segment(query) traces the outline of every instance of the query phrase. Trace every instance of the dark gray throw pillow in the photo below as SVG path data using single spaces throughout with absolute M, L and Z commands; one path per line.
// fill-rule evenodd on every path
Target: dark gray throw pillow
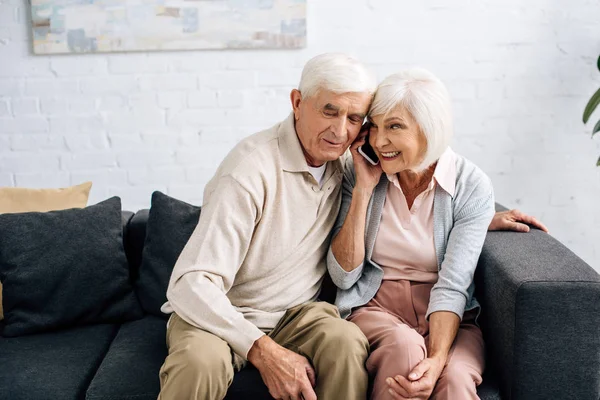
M 129 281 L 129 269 L 123 245 L 121 202 L 117 196 L 85 208 L 46 212 L 33 212 L 10 214 L 0 214 L 0 279 L 3 285 L 3 301 L 5 320 L 2 336 L 11 337 L 77 325 L 100 323 L 117 323 L 142 317 L 143 313 Z
M 169 281 L 174 265 L 197 225 L 200 214 L 200 207 L 178 200 L 157 191 L 153 193 L 151 203 L 146 230 L 146 235 L 138 280 L 136 284 L 136 293 L 145 312 L 165 318 L 169 317 L 160 311 L 160 307 L 166 302 L 166 293 Z

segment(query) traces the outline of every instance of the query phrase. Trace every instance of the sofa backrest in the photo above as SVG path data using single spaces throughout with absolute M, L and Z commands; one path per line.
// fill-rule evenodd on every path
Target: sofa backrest
M 143 209 L 134 213 L 127 211 L 123 211 L 123 216 L 128 215 L 129 217 L 124 228 L 124 245 L 130 268 L 130 273 L 131 281 L 134 282 L 138 279 L 146 233 L 146 225 L 148 220 L 149 210 L 147 209 Z

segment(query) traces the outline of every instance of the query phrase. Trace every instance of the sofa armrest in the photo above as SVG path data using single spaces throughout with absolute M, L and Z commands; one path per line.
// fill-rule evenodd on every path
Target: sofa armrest
M 488 350 L 488 364 L 498 372 L 503 399 L 559 399 L 598 400 L 600 396 L 600 276 L 587 264 L 554 238 L 538 230 L 533 229 L 528 233 L 504 232 L 489 232 L 484 245 L 476 273 L 477 298 L 482 305 L 481 323 Z

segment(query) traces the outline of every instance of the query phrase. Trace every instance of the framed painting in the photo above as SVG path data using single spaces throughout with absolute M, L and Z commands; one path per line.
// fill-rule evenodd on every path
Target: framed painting
M 300 48 L 306 46 L 306 0 L 31 0 L 33 49 L 36 54 L 79 53 L 174 50 L 250 48 Z

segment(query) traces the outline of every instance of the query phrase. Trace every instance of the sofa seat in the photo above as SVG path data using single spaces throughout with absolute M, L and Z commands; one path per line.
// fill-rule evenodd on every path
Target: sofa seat
M 117 334 L 90 385 L 85 396 L 85 400 L 156 400 L 160 390 L 159 375 L 159 370 L 165 359 L 167 352 L 165 341 L 166 329 L 166 320 L 158 317 L 147 315 L 143 319 L 126 323 L 121 326 Z M 258 371 L 251 366 L 236 374 L 226 399 L 230 400 L 243 399 L 271 399 Z
M 481 385 L 477 389 L 477 393 L 481 400 L 501 400 L 501 395 L 499 385 L 495 373 L 489 370 L 486 370 L 483 375 L 483 381 Z
M 166 327 L 166 319 L 147 315 L 144 318 L 122 324 L 118 332 L 88 389 L 85 398 L 89 400 L 117 400 L 121 399 L 156 400 L 160 390 L 159 375 L 159 370 L 165 359 L 167 352 L 165 341 Z
M 245 400 L 249 399 L 256 400 L 273 400 L 269 393 L 267 388 L 262 381 L 260 374 L 254 367 L 250 366 L 241 371 L 235 375 L 234 380 L 224 400 Z M 483 382 L 478 388 L 477 393 L 481 400 L 501 400 L 501 395 L 497 380 L 493 373 L 486 371 L 483 377 Z
M 103 359 L 118 329 L 118 325 L 100 324 L 11 338 L 0 337 L 0 398 L 14 400 L 43 400 L 47 399 L 76 400 L 84 399 L 86 390 Z
M 126 323 L 121 326 L 87 391 L 85 400 L 156 400 L 160 390 L 159 377 L 159 370 L 167 354 L 165 342 L 166 326 L 166 320 L 158 317 L 147 315 L 143 319 Z M 259 371 L 250 365 L 243 370 L 235 374 L 233 382 L 224 400 L 271 400 L 267 387 L 263 384 Z M 478 392 L 482 400 L 499 400 L 500 396 L 496 379 L 487 373 L 484 377 L 484 383 L 479 387 Z
M 259 372 L 254 366 L 250 365 L 234 375 L 234 379 L 224 400 L 243 400 L 247 399 L 260 400 L 270 400 L 274 399 L 270 395 L 266 386 L 263 382 Z

